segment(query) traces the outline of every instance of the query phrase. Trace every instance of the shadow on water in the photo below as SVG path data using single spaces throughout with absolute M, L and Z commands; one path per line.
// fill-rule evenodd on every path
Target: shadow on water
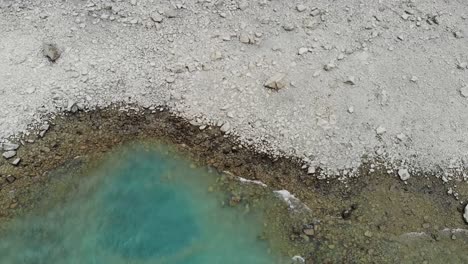
M 221 205 L 225 195 L 220 190 L 209 187 L 215 185 L 220 176 L 217 172 L 202 168 L 196 168 L 188 161 L 164 146 L 135 144 L 119 150 L 107 156 L 101 164 L 82 175 L 74 175 L 81 162 L 69 167 L 72 171 L 63 169 L 54 173 L 53 187 L 49 187 L 50 192 L 41 201 L 33 212 L 13 220 L 8 226 L 0 241 L 0 263 L 194 263 L 282 263 L 278 256 L 272 254 L 267 241 L 257 239 L 262 232 L 262 216 L 260 210 L 246 212 L 238 208 Z

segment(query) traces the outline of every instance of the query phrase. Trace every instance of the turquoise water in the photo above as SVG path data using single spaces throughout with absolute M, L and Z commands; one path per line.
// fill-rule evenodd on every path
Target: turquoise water
M 215 183 L 219 175 L 204 169 L 194 168 L 189 161 L 174 155 L 163 146 L 156 146 L 149 149 L 139 144 L 118 151 L 107 158 L 99 168 L 80 178 L 58 203 L 46 198 L 34 212 L 14 220 L 8 227 L 6 233 L 0 234 L 0 263 L 32 263 L 36 264 L 65 263 L 103 263 L 202 264 L 221 263 L 225 264 L 254 263 L 281 263 L 277 257 L 270 253 L 267 242 L 257 239 L 262 231 L 261 216 L 253 212 L 247 213 L 239 208 L 232 208 L 221 203 L 227 196 L 221 192 L 209 192 L 209 186 Z M 63 176 L 62 182 L 72 181 L 73 177 Z

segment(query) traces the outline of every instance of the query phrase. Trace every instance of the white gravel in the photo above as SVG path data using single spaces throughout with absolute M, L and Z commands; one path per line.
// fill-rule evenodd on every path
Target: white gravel
M 154 1 L 150 0 L 40 1 L 0 1 L 0 138 L 5 138 L 25 130 L 29 125 L 41 121 L 44 115 L 66 110 L 91 109 L 117 102 L 136 103 L 144 107 L 166 105 L 174 111 L 200 124 L 207 123 L 221 125 L 226 132 L 240 136 L 241 141 L 273 154 L 300 157 L 313 167 L 322 167 L 332 173 L 340 169 L 351 172 L 360 165 L 362 156 L 383 156 L 390 165 L 430 169 L 441 168 L 448 172 L 447 177 L 461 176 L 468 166 L 468 100 L 467 96 L 468 70 L 463 62 L 468 61 L 468 5 L 462 1 L 373 1 L 339 0 L 335 1 L 221 0 Z M 53 63 L 45 58 L 41 49 L 46 43 L 56 43 L 62 55 Z M 266 80 L 282 72 L 286 86 L 278 91 L 264 87 Z

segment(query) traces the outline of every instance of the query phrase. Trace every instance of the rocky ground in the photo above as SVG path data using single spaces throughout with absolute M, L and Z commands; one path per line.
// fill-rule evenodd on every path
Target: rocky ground
M 447 181 L 453 178 L 465 179 L 468 159 L 468 68 L 468 6 L 462 1 L 374 1 L 342 0 L 335 1 L 219 0 L 157 1 L 150 0 L 110 1 L 54 1 L 2 0 L 0 6 L 0 136 L 4 139 L 25 130 L 32 125 L 41 126 L 50 114 L 68 111 L 90 110 L 117 102 L 134 103 L 151 109 L 163 105 L 202 128 L 208 124 L 220 126 L 225 133 L 236 135 L 247 145 L 253 145 L 258 151 L 301 158 L 311 174 L 320 170 L 320 177 L 347 176 L 356 174 L 363 158 L 379 159 L 388 165 L 388 174 L 408 179 L 418 170 L 444 170 L 436 175 Z M 3 146 L 5 153 L 11 148 Z

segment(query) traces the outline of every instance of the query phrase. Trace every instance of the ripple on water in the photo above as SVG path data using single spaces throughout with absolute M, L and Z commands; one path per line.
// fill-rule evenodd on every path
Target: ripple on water
M 223 208 L 220 203 L 220 193 L 211 193 L 207 191 L 209 185 L 215 181 L 216 175 L 205 170 L 192 168 L 187 160 L 173 155 L 163 146 L 148 148 L 141 145 L 136 145 L 113 153 L 97 170 L 81 177 L 77 188 L 67 194 L 60 203 L 50 206 L 45 199 L 39 208 L 29 215 L 12 221 L 9 227 L 0 240 L 0 263 L 7 263 L 172 263 L 208 264 L 213 263 L 279 263 L 278 259 L 269 253 L 267 243 L 256 238 L 262 231 L 260 216 L 253 214 L 242 214 L 234 208 Z

